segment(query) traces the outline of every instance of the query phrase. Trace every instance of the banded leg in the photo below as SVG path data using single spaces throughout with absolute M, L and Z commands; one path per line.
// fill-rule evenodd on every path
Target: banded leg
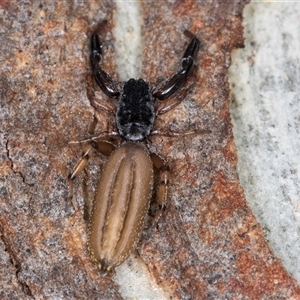
M 91 149 L 92 151 L 92 146 L 87 144 L 82 155 L 81 159 L 78 161 L 73 169 L 73 170 L 68 176 L 69 191 L 69 195 L 68 197 L 71 201 L 74 209 L 77 210 L 77 204 L 74 199 L 73 190 L 73 182 L 78 175 L 84 170 L 88 162 L 90 155 Z
M 96 147 L 99 152 L 104 155 L 109 156 L 115 148 L 113 144 L 106 141 L 99 141 L 93 145 L 87 145 L 84 147 L 84 151 L 81 158 L 79 160 L 75 165 L 75 166 L 72 171 L 68 176 L 69 191 L 69 195 L 68 197 L 72 203 L 73 206 L 76 211 L 77 209 L 77 205 L 74 199 L 73 190 L 73 183 L 76 178 L 86 167 L 89 159 L 91 155 L 91 153 L 93 146 Z M 86 189 L 84 186 L 84 194 L 87 194 Z M 87 201 L 85 201 L 86 206 L 90 207 L 89 203 L 87 206 Z
M 84 208 L 84 220 L 88 223 L 90 220 L 93 204 L 93 202 L 94 196 L 92 200 L 89 196 L 87 185 L 87 182 L 86 177 L 83 182 L 83 188 Z M 93 147 L 97 149 L 100 153 L 106 156 L 108 156 L 115 150 L 116 146 L 109 142 L 103 141 L 99 141 L 95 143 L 93 143 Z
M 167 203 L 168 190 L 168 186 L 170 175 L 169 167 L 165 164 L 163 160 L 156 154 L 151 152 L 150 157 L 151 159 L 155 168 L 159 171 L 159 179 L 156 198 L 157 198 L 156 201 L 158 205 L 159 209 L 155 215 L 154 218 L 154 222 L 158 222 L 157 221 L 161 215 L 163 210 L 165 209 L 166 201 Z

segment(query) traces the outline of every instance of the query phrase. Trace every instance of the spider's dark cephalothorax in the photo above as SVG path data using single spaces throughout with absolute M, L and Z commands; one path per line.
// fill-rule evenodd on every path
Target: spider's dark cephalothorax
M 170 78 L 163 82 L 157 87 L 153 89 L 149 83 L 142 79 L 130 79 L 126 82 L 121 84 L 116 83 L 100 66 L 102 55 L 101 47 L 98 36 L 95 32 L 91 38 L 91 51 L 90 60 L 95 81 L 106 95 L 112 98 L 118 98 L 116 117 L 116 124 L 118 132 L 121 138 L 130 141 L 141 141 L 148 138 L 153 128 L 155 115 L 167 112 L 181 101 L 175 99 L 169 106 L 162 108 L 158 107 L 157 111 L 155 111 L 154 104 L 155 99 L 164 100 L 168 98 L 177 91 L 190 75 L 194 65 L 194 61 L 199 49 L 200 42 L 194 35 L 182 58 L 181 69 Z
M 154 97 L 153 97 L 150 89 L 149 84 L 142 79 L 134 80 L 136 79 L 130 79 L 124 84 L 122 92 L 119 98 L 116 117 L 116 123 L 119 133 L 124 139 L 134 141 L 143 140 L 149 136 L 153 126 L 155 116 L 154 107 Z

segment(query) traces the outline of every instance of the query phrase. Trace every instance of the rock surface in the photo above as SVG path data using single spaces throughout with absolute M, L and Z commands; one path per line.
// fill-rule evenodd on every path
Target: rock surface
M 88 39 L 90 31 L 102 20 L 108 20 L 101 34 L 105 53 L 104 68 L 115 77 L 114 42 L 111 32 L 113 7 L 112 1 L 54 2 L 1 1 L 1 116 L 1 168 L 0 211 L 1 299 L 122 299 L 113 275 L 101 278 L 89 257 L 86 247 L 86 225 L 83 219 L 83 205 L 81 184 L 82 176 L 78 178 L 75 191 L 80 208 L 76 213 L 68 199 L 67 174 L 81 154 L 80 145 L 68 145 L 69 141 L 86 137 L 89 123 L 93 118 L 93 110 L 86 96 L 86 75 L 89 71 L 88 54 Z M 159 7 L 148 1 L 143 1 L 145 47 L 143 61 L 143 76 L 155 85 L 179 69 L 179 61 L 189 39 L 182 34 L 186 28 L 198 35 L 202 44 L 198 59 L 198 68 L 189 82 L 186 99 L 177 107 L 157 120 L 156 127 L 176 131 L 182 131 L 198 128 L 211 130 L 210 134 L 177 138 L 153 137 L 149 148 L 165 158 L 172 171 L 170 194 L 166 211 L 155 226 L 149 217 L 137 248 L 153 279 L 172 299 L 298 299 L 300 292 L 295 280 L 290 277 L 270 250 L 260 227 L 247 204 L 236 174 L 237 159 L 229 111 L 229 85 L 227 79 L 231 50 L 243 46 L 242 12 L 246 1 L 232 2 L 215 1 L 209 2 L 180 1 L 160 3 Z M 89 165 L 90 182 L 89 191 L 94 186 L 105 158 L 95 155 Z M 100 128 L 113 125 L 113 116 L 104 115 Z

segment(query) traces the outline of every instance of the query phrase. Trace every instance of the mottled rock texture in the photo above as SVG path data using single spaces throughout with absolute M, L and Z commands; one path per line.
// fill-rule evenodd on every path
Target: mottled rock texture
M 88 126 L 93 118 L 93 110 L 86 96 L 86 75 L 89 71 L 88 54 L 88 40 L 91 30 L 99 21 L 108 20 L 101 33 L 105 54 L 104 67 L 114 76 L 114 41 L 111 33 L 113 5 L 111 1 L 66 1 L 56 2 L 0 1 L 1 41 L 1 71 L 0 75 L 1 93 L 1 133 L 0 246 L 1 263 L 0 274 L 1 287 L 0 297 L 6 299 L 122 299 L 112 276 L 101 278 L 89 257 L 86 246 L 86 225 L 83 219 L 81 176 L 77 181 L 75 193 L 80 209 L 75 213 L 68 198 L 67 174 L 81 154 L 81 146 L 67 143 L 87 136 Z M 198 128 L 211 129 L 210 134 L 177 138 L 153 137 L 150 148 L 165 158 L 172 171 L 169 200 L 165 213 L 156 225 L 152 225 L 149 217 L 137 248 L 156 282 L 175 299 L 296 299 L 300 297 L 300 290 L 270 250 L 260 228 L 246 202 L 236 174 L 236 155 L 229 112 L 229 87 L 227 79 L 231 50 L 243 46 L 242 10 L 247 1 L 195 1 L 151 2 L 143 1 L 145 43 L 143 77 L 154 83 L 158 83 L 178 69 L 180 58 L 188 42 L 182 31 L 189 29 L 201 39 L 201 48 L 198 58 L 198 68 L 189 83 L 189 91 L 184 102 L 167 114 L 157 119 L 157 127 L 179 131 Z M 105 158 L 95 155 L 89 166 L 89 191 L 93 187 Z M 104 129 L 109 121 L 113 125 L 113 117 L 103 113 L 103 122 L 98 127 Z M 103 101 L 108 101 L 103 94 Z

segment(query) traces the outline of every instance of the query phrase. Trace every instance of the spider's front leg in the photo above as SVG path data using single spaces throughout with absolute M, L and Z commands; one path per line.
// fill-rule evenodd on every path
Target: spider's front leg
M 95 32 L 91 37 L 91 50 L 90 61 L 93 73 L 94 78 L 97 83 L 102 90 L 108 97 L 115 98 L 119 96 L 120 95 L 120 91 L 119 90 L 118 85 L 99 65 L 101 61 L 102 55 L 101 47 L 99 39 L 97 34 Z
M 193 37 L 185 52 L 183 56 L 180 70 L 170 78 L 162 83 L 159 87 L 154 90 L 153 95 L 156 98 L 160 100 L 165 100 L 178 90 L 181 85 L 185 82 L 191 73 L 194 66 L 194 61 L 196 57 L 199 50 L 200 44 L 200 40 L 190 33 L 187 34 L 193 36 Z

